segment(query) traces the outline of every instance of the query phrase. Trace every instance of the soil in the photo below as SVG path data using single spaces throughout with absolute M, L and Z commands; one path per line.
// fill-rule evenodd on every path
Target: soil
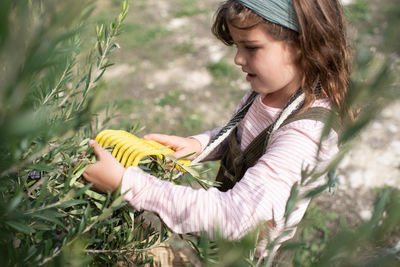
M 354 142 L 352 150 L 347 155 L 340 164 L 338 180 L 338 191 L 343 195 L 343 199 L 337 199 L 333 198 L 333 202 L 342 201 L 334 204 L 342 206 L 342 210 L 351 213 L 356 214 L 361 218 L 365 220 L 371 216 L 373 199 L 374 195 L 372 189 L 381 188 L 387 186 L 391 186 L 396 188 L 400 188 L 400 118 L 395 115 L 400 113 L 400 103 L 396 101 L 382 111 L 377 117 L 362 133 Z

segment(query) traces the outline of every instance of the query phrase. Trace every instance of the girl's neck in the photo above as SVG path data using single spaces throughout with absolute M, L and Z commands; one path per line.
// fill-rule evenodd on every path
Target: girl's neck
M 290 93 L 282 94 L 282 92 L 274 92 L 263 96 L 262 103 L 266 105 L 267 106 L 274 108 L 284 108 L 289 101 L 292 96 L 294 95 L 297 90 L 296 88 L 295 90 L 291 90 Z
M 301 86 L 301 73 L 299 69 L 299 66 L 297 66 L 296 71 L 296 73 L 292 79 L 282 88 L 274 91 L 265 95 L 262 100 L 263 104 L 273 108 L 279 108 L 283 109 L 289 101 L 291 98 L 298 90 Z

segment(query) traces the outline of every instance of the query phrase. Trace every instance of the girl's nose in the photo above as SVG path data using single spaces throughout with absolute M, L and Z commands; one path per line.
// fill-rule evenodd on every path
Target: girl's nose
M 244 57 L 243 52 L 242 52 L 238 49 L 235 56 L 234 61 L 235 64 L 239 66 L 244 66 L 246 62 Z

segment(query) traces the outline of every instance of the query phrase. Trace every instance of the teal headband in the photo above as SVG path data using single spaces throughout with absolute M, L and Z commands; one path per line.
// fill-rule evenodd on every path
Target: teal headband
M 292 0 L 235 0 L 250 9 L 263 18 L 269 21 L 280 25 L 295 31 L 298 32 L 298 22 L 297 17 Z

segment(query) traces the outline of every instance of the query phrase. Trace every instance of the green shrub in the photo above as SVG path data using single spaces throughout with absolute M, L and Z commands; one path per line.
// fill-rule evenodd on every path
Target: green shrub
M 99 130 L 92 114 L 98 112 L 95 99 L 96 94 L 104 85 L 99 81 L 105 70 L 113 64 L 107 58 L 118 46 L 115 39 L 127 14 L 128 1 L 123 1 L 120 15 L 113 22 L 97 26 L 97 46 L 86 58 L 80 56 L 81 47 L 80 36 L 84 20 L 91 12 L 92 8 L 87 2 L 77 1 L 34 1 L 1 1 L 2 23 L 0 30 L 0 55 L 3 66 L 0 70 L 1 82 L 0 147 L 2 151 L 0 158 L 0 244 L 0 262 L 7 266 L 67 265 L 80 266 L 87 264 L 101 265 L 114 263 L 119 260 L 139 264 L 152 258 L 137 252 L 135 258 L 131 256 L 137 248 L 144 249 L 152 245 L 161 236 L 150 227 L 144 228 L 138 221 L 133 229 L 134 210 L 126 205 L 118 194 L 103 195 L 90 190 L 91 185 L 83 182 L 81 176 L 87 163 L 93 161 L 87 140 Z

